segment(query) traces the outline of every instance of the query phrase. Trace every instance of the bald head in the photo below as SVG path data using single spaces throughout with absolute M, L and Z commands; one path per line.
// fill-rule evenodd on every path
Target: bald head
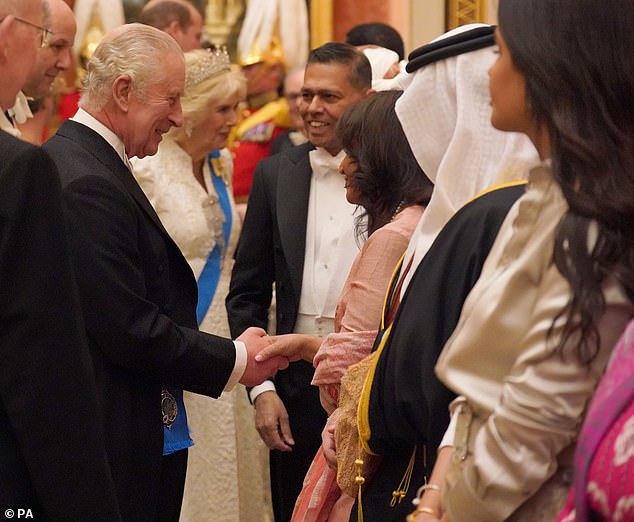
M 150 0 L 143 8 L 139 16 L 139 22 L 159 29 L 169 34 L 177 41 L 183 52 L 201 48 L 201 41 L 203 22 L 202 16 L 193 5 L 185 0 Z
M 33 4 L 37 3 L 37 0 L 31 0 L 27 2 L 23 2 L 22 0 L 0 0 L 0 17 L 3 17 L 9 14 L 18 15 L 18 17 L 21 13 L 21 7 L 23 6 L 28 9 L 28 4 Z
M 73 12 L 64 0 L 42 0 L 47 16 L 47 24 L 52 33 L 47 47 L 38 50 L 35 63 L 31 69 L 23 90 L 29 97 L 40 98 L 50 92 L 51 85 L 57 76 L 71 67 L 72 63 L 72 49 L 76 32 L 76 24 Z
M 298 101 L 301 93 L 305 71 L 305 64 L 291 68 L 284 81 L 284 95 L 288 103 L 289 109 L 289 114 L 293 127 L 298 130 L 302 130 L 304 126 L 303 120 L 299 111 Z
M 16 95 L 23 86 L 36 57 L 37 51 L 42 38 L 42 31 L 31 24 L 42 26 L 42 11 L 41 0 L 0 0 L 0 107 L 5 110 L 14 105 Z

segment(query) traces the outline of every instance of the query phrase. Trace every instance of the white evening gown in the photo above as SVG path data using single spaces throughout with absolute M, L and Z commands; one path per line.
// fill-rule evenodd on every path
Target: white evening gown
M 268 464 L 268 451 L 255 430 L 253 407 L 249 404 L 244 386 L 238 384 L 235 389 L 217 399 L 186 392 L 184 396 L 191 435 L 195 443 L 190 449 L 185 490 L 180 520 L 184 522 L 264 522 L 272 520 Z M 210 252 L 215 247 L 219 224 L 226 220 L 215 189 L 212 171 L 205 164 L 204 177 L 208 192 L 194 179 L 190 157 L 173 141 L 163 140 L 157 154 L 134 162 L 135 176 L 151 201 L 165 227 L 180 248 L 198 280 Z M 240 231 L 240 221 L 235 209 L 230 182 L 232 170 L 230 155 L 224 150 L 220 160 L 224 168 L 223 177 L 231 210 L 231 226 L 228 240 L 222 249 L 222 268 L 211 304 L 200 325 L 202 331 L 226 337 L 230 336 L 224 301 L 229 287 L 234 252 Z

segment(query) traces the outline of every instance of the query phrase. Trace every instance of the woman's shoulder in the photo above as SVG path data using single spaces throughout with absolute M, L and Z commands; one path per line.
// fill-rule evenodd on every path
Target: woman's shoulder
M 165 172 L 171 172 L 175 170 L 191 169 L 191 158 L 177 143 L 170 139 L 164 139 L 159 146 L 157 153 L 152 156 L 147 156 L 143 158 L 134 158 L 131 160 L 135 171 L 141 171 L 158 175 Z
M 399 257 L 405 249 L 424 211 L 424 207 L 418 205 L 414 205 L 404 209 L 395 216 L 393 220 L 376 230 L 367 240 L 362 248 L 362 252 L 367 255 L 369 251 L 377 251 L 382 252 L 381 256 L 386 256 L 388 252 L 394 252 Z
M 376 231 L 373 235 L 374 236 L 379 233 L 382 233 L 379 235 L 390 235 L 395 233 L 404 236 L 409 240 L 422 216 L 425 207 L 420 205 L 412 205 L 397 213 L 391 221 Z
M 151 178 L 155 184 L 162 185 L 179 182 L 188 184 L 192 175 L 192 161 L 190 156 L 176 143 L 172 140 L 166 138 L 160 145 L 158 150 L 155 155 L 133 160 L 134 173 L 138 180 L 142 179 L 147 182 L 147 178 Z

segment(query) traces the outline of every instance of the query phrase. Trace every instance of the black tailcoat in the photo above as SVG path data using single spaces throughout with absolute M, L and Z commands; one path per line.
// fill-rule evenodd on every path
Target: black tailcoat
M 86 126 L 73 121 L 66 121 L 55 135 L 44 146 L 56 163 L 61 176 L 66 220 L 91 352 L 93 357 L 101 402 L 104 412 L 108 454 L 124 518 L 130 521 L 156 520 L 157 500 L 163 444 L 163 429 L 161 411 L 161 384 L 169 384 L 214 397 L 219 397 L 235 365 L 235 348 L 230 340 L 199 332 L 196 323 L 197 285 L 190 268 L 180 251 L 168 234 L 132 174 L 111 146 L 98 134 Z
M 259 326 L 266 329 L 274 284 L 276 303 L 276 333 L 282 334 L 293 332 L 297 316 L 302 282 L 306 241 L 306 224 L 312 172 L 308 153 L 314 147 L 308 142 L 261 161 L 255 171 L 246 215 L 236 254 L 229 293 L 226 302 L 231 332 L 234 337 L 249 326 Z M 287 370 L 278 372 L 275 378 L 276 389 L 288 412 L 295 445 L 291 453 L 271 451 L 271 476 L 274 510 L 277 522 L 289 520 L 306 472 L 321 442 L 321 432 L 326 422 L 326 415 L 319 401 L 318 388 L 311 386 L 314 369 L 310 363 L 300 361 L 291 364 Z

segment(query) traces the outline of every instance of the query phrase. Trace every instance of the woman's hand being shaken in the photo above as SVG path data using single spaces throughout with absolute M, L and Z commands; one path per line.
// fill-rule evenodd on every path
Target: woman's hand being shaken
M 286 358 L 291 362 L 302 360 L 312 363 L 314 357 L 322 341 L 321 337 L 303 334 L 284 334 L 284 335 L 269 336 L 270 343 L 256 357 L 256 361 L 261 362 L 275 356 L 281 356 Z

